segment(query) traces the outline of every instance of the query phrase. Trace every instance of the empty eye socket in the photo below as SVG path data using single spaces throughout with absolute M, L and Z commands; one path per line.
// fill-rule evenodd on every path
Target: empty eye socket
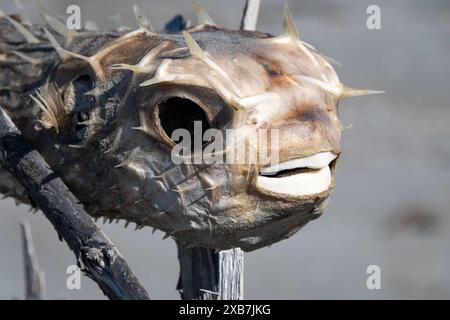
M 194 128 L 195 122 L 201 122 L 202 128 L 202 138 L 204 132 L 209 129 L 211 125 L 204 110 L 196 103 L 189 99 L 178 97 L 172 97 L 159 104 L 158 111 L 159 119 L 163 130 L 170 140 L 173 132 L 178 129 L 186 129 L 191 135 L 191 141 L 194 142 Z M 177 143 L 180 141 L 172 141 Z
M 87 130 L 87 123 L 90 118 L 90 113 L 95 106 L 95 99 L 91 96 L 86 95 L 84 94 L 93 89 L 94 83 L 91 75 L 84 74 L 76 78 L 72 83 L 72 92 L 73 96 L 71 100 L 73 101 L 72 112 L 72 136 L 74 143 L 79 143 L 85 138 Z

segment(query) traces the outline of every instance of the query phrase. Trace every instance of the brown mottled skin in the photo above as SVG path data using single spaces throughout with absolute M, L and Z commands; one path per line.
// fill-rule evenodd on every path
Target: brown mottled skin
M 197 26 L 188 31 L 212 61 L 220 66 L 237 85 L 244 97 L 276 93 L 282 98 L 277 102 L 263 103 L 241 108 L 235 105 L 229 84 L 186 49 L 172 50 L 187 47 L 182 34 L 159 34 L 143 30 L 131 32 L 80 32 L 69 40 L 50 30 L 62 47 L 72 52 L 95 58 L 95 67 L 83 60 L 70 57 L 60 58 L 45 36 L 42 25 L 28 26 L 41 43 L 28 45 L 6 19 L 0 19 L 0 53 L 6 58 L 0 61 L 0 104 L 9 114 L 28 140 L 37 148 L 93 217 L 104 217 L 135 222 L 139 226 L 152 226 L 190 244 L 221 249 L 240 247 L 244 250 L 253 250 L 290 237 L 308 222 L 320 216 L 332 189 L 314 196 L 298 197 L 267 193 L 255 187 L 254 180 L 260 170 L 259 166 L 173 164 L 170 155 L 173 143 L 162 128 L 158 112 L 160 103 L 171 97 L 182 97 L 196 102 L 204 111 L 211 126 L 222 130 L 233 128 L 256 128 L 279 129 L 281 142 L 279 151 L 281 161 L 304 157 L 321 152 L 340 153 L 340 140 L 342 129 L 337 110 L 338 97 L 311 84 L 297 79 L 297 74 L 319 79 L 324 75 L 332 84 L 340 84 L 336 73 L 327 61 L 309 45 L 304 46 L 317 63 L 313 63 L 297 42 L 257 32 L 227 30 L 205 25 Z M 64 104 L 58 127 L 44 127 L 42 112 L 30 97 L 40 89 L 44 92 L 50 83 L 57 89 Z M 139 85 L 152 78 L 163 61 L 167 62 L 169 73 L 191 74 L 191 80 L 167 80 L 143 87 Z M 0 171 L 0 191 L 23 202 L 29 202 L 26 194 L 4 171 Z M 111 69 L 114 64 L 138 64 L 142 58 L 160 44 L 160 50 L 147 65 L 147 71 L 143 73 Z M 39 64 L 33 65 L 11 53 L 13 49 L 39 60 Z M 335 161 L 331 169 L 334 177 Z M 140 126 L 146 130 L 134 130 Z

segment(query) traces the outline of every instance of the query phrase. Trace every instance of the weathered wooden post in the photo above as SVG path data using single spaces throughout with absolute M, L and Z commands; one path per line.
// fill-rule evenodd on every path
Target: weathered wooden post
M 238 248 L 229 250 L 219 251 L 212 249 L 197 247 L 189 248 L 177 240 L 178 253 L 178 257 L 180 264 L 180 275 L 177 288 L 180 292 L 181 296 L 183 300 L 239 300 L 243 299 L 244 262 L 244 254 L 242 250 Z
M 241 29 L 246 30 L 252 30 L 252 31 L 256 30 L 256 28 L 259 12 L 261 0 L 247 0 L 243 15 L 241 22 Z

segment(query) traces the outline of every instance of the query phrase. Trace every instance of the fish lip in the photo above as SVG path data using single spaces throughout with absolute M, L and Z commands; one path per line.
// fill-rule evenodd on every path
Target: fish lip
M 279 162 L 275 164 L 268 166 L 262 167 L 258 175 L 265 176 L 273 176 L 282 171 L 287 170 L 291 170 L 303 168 L 308 169 L 321 169 L 325 167 L 330 165 L 334 160 L 338 158 L 339 154 L 334 152 L 327 151 L 315 153 L 309 156 L 298 158 L 291 159 L 286 161 Z
M 306 157 L 294 159 L 278 163 L 274 165 L 263 167 L 256 178 L 254 186 L 258 193 L 276 198 L 296 201 L 306 199 L 312 199 L 323 196 L 328 197 L 334 187 L 335 173 L 335 165 L 340 153 L 325 151 L 327 152 L 319 152 Z M 309 165 L 312 167 L 311 172 L 301 173 L 295 173 L 289 176 L 276 177 L 277 173 L 286 170 L 292 170 L 305 168 Z M 306 167 L 297 167 L 298 164 L 306 165 Z M 275 171 L 282 168 L 283 170 Z

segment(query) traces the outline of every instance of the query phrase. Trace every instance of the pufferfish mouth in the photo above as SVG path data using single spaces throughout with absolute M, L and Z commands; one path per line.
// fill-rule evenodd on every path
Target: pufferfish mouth
M 332 172 L 332 166 L 333 162 L 338 156 L 331 152 L 322 152 L 307 157 L 295 159 L 279 163 L 266 167 L 262 168 L 256 180 L 256 188 L 262 191 L 296 197 L 309 196 L 321 193 L 329 190 L 332 184 L 333 177 Z

